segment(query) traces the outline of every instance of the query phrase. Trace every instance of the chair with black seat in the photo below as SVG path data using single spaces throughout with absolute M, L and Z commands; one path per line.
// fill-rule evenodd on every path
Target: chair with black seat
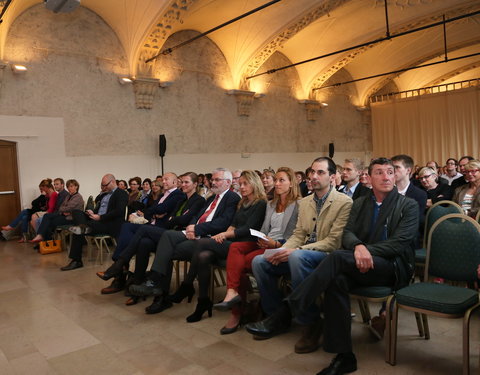
M 463 210 L 458 204 L 452 201 L 442 200 L 432 205 L 428 211 L 426 215 L 424 231 L 423 248 L 415 250 L 415 263 L 417 268 L 421 273 L 425 265 L 426 253 L 427 241 L 430 230 L 435 222 L 442 217 L 449 214 L 462 214 Z
M 438 277 L 457 283 L 474 283 L 477 279 L 477 268 L 480 263 L 480 224 L 473 219 L 462 214 L 449 214 L 437 220 L 430 230 L 428 241 L 425 269 L 424 282 L 416 283 L 397 291 L 387 308 L 393 312 L 391 330 L 391 351 L 389 363 L 394 366 L 396 362 L 396 355 L 398 312 L 399 308 L 421 313 L 425 331 L 425 340 L 430 338 L 427 315 L 432 315 L 451 319 L 463 318 L 463 375 L 469 374 L 469 325 L 472 312 L 480 306 L 478 291 L 459 286 L 429 282 L 434 277 Z

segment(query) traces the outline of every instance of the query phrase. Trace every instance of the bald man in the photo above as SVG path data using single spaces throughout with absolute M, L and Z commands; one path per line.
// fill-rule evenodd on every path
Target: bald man
M 125 217 L 125 212 L 128 201 L 128 192 L 117 188 L 116 179 L 112 174 L 106 174 L 101 181 L 101 194 L 97 197 L 95 210 L 90 210 L 84 211 L 76 210 L 72 212 L 73 220 L 76 225 L 69 229 L 73 234 L 71 248 L 69 256 L 71 260 L 69 264 L 61 268 L 62 271 L 68 271 L 83 267 L 82 258 L 82 250 L 85 234 L 97 234 L 102 233 L 107 234 L 113 237 L 117 237 Z

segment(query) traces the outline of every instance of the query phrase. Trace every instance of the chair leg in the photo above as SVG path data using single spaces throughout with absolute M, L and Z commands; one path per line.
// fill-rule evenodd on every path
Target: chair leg
M 430 339 L 430 335 L 428 321 L 428 316 L 425 314 L 421 314 L 423 323 L 425 339 L 427 340 Z
M 397 301 L 393 301 L 393 314 L 391 322 L 391 330 L 390 345 L 391 349 L 390 354 L 390 360 L 389 362 L 393 367 L 396 363 L 396 357 L 397 341 L 398 319 L 398 306 L 396 302 Z M 390 306 L 387 306 L 387 311 L 390 310 Z
M 415 311 L 415 316 L 418 330 L 420 338 L 421 337 L 423 337 L 425 333 L 424 332 L 422 321 L 420 313 L 416 312 Z
M 367 323 L 369 321 L 366 316 L 366 313 L 364 309 L 364 305 L 362 300 L 360 299 L 358 299 L 358 304 L 363 323 Z
M 391 361 L 391 338 L 392 320 L 391 307 L 391 303 L 394 297 L 393 296 L 389 296 L 386 302 L 386 320 L 385 341 L 385 361 L 388 363 L 392 362 Z
M 176 286 L 177 291 L 180 285 L 180 277 L 179 272 L 180 266 L 180 262 L 181 261 L 177 260 L 173 262 L 173 266 L 175 271 L 176 279 L 175 277 L 176 285 Z
M 469 337 L 469 329 L 471 314 L 473 310 L 474 309 L 468 309 L 464 317 L 463 324 L 463 375 L 469 375 L 470 373 L 470 365 L 469 360 L 470 356 Z
M 363 303 L 363 307 L 365 314 L 366 321 L 364 320 L 365 323 L 367 323 L 371 320 L 371 316 L 369 307 L 368 302 L 364 300 Z

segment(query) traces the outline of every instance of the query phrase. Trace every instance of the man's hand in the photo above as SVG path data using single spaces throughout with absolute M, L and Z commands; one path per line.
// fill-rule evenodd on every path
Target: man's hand
M 366 246 L 362 245 L 356 245 L 355 248 L 354 252 L 354 256 L 356 263 L 357 268 L 358 268 L 361 273 L 365 273 L 369 270 L 374 268 L 373 260 L 372 256 Z
M 266 260 L 272 264 L 275 265 L 288 261 L 288 258 L 291 253 L 297 249 L 282 249 L 277 252 Z
M 90 219 L 91 219 L 95 221 L 99 221 L 100 219 L 100 215 L 96 214 L 91 213 L 93 214 L 89 215 Z

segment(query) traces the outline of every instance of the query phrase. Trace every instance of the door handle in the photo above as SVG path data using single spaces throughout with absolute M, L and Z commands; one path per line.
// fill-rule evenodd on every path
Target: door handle
M 0 195 L 14 194 L 16 192 L 14 191 L 0 191 Z

